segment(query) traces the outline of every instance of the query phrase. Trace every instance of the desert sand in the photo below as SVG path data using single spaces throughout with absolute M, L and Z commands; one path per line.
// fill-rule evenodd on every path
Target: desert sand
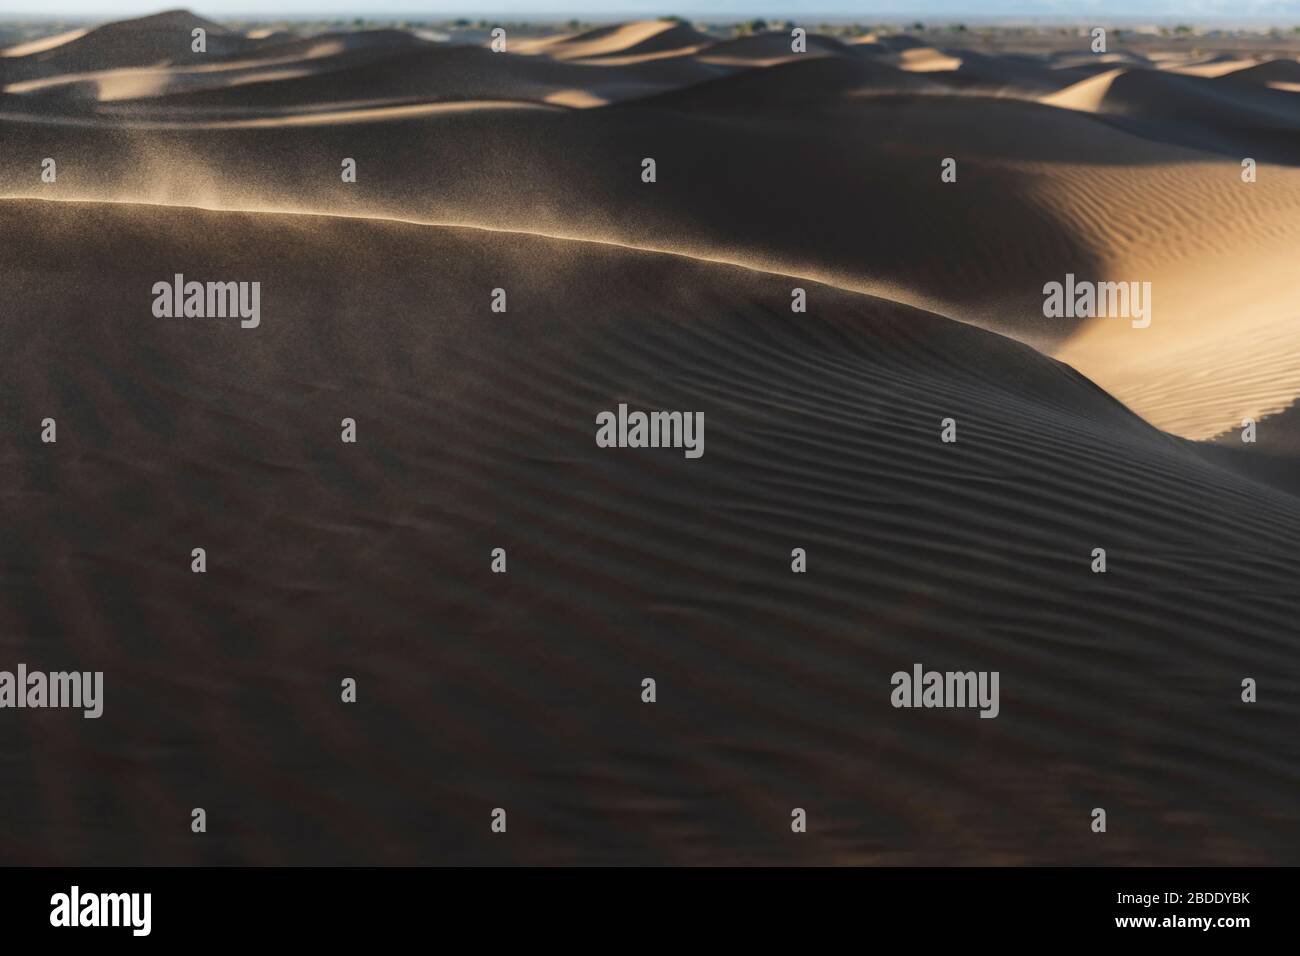
M 1293 261 L 1300 237 L 1300 97 L 1295 59 L 1189 50 L 1089 53 L 1085 36 L 1036 54 L 943 47 L 910 36 L 808 37 L 808 53 L 792 54 L 785 33 L 721 39 L 676 22 L 640 22 L 515 43 L 504 53 L 392 31 L 259 37 L 173 12 L 88 30 L 0 55 L 0 356 L 0 452 L 4 463 L 0 661 L 104 670 L 106 713 L 94 722 L 41 713 L 0 743 L 0 860 L 22 863 L 921 863 L 1244 864 L 1300 862 L 1300 683 L 1294 663 L 1300 575 L 1300 349 Z M 596 447 L 592 416 L 619 403 L 705 412 L 709 450 L 700 460 Z M 913 663 L 1001 671 L 1001 716 L 891 709 L 889 674 Z M 151 317 L 149 287 L 176 274 L 261 282 L 262 325 Z M 1045 318 L 1042 286 L 1065 275 L 1153 283 L 1153 320 Z M 221 824 L 197 842 L 186 825 L 195 805 Z M 509 838 L 488 832 L 495 806 L 510 809 Z M 210 54 L 188 52 L 193 26 L 209 29 Z M 341 676 L 358 680 L 359 704 L 339 703 Z M 794 806 L 809 809 L 809 833 L 791 836 Z M 1111 815 L 1104 839 L 1088 829 L 1095 806 Z M 1260 681 L 1259 703 L 1241 703 L 1241 678 Z M 45 416 L 58 419 L 57 445 L 38 441 Z M 189 572 L 193 546 L 207 548 L 207 574 Z M 342 418 L 357 420 L 357 444 L 339 443 Z M 489 573 L 495 547 L 509 552 L 508 574 Z M 794 547 L 808 550 L 809 573 L 790 573 Z M 658 703 L 639 700 L 645 676 L 658 680 Z M 1246 417 L 1258 420 L 1256 444 L 1236 437 Z M 1107 574 L 1089 571 L 1095 547 L 1107 549 Z M 807 291 L 807 313 L 790 312 L 794 287 Z

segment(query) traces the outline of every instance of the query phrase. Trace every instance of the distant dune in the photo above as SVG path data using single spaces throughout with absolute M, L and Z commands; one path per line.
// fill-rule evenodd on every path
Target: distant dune
M 685 25 L 667 21 L 643 21 L 598 28 L 571 35 L 565 35 L 524 43 L 520 52 L 538 52 L 554 59 L 565 60 L 673 54 L 680 55 L 692 53 L 715 42 L 712 38 Z
M 1273 51 L 1125 48 L 1094 56 L 1081 36 L 1035 52 L 934 36 L 809 37 L 797 54 L 784 31 L 725 38 L 673 21 L 634 22 L 552 37 L 511 37 L 507 53 L 403 30 L 249 35 L 176 11 L 23 44 L 0 55 L 0 352 L 0 455 L 11 479 L 1 499 L 0 659 L 99 667 L 115 676 L 103 720 L 30 724 L 30 739 L 0 747 L 4 767 L 33 785 L 0 787 L 0 860 L 49 863 L 798 863 L 1293 864 L 1300 861 L 1295 624 L 1300 607 L 1300 304 L 1294 278 L 1300 218 L 1300 64 Z M 893 710 L 889 675 L 912 664 L 1002 672 L 1002 716 Z M 618 405 L 705 412 L 706 454 L 596 447 L 594 415 Z M 262 324 L 153 316 L 151 287 L 174 276 L 261 282 Z M 1152 284 L 1151 320 L 1045 314 L 1044 285 L 1066 278 Z M 201 787 L 210 813 L 240 822 L 199 845 L 152 822 L 187 811 Z M 491 841 L 480 809 L 510 801 L 512 841 Z M 341 673 L 358 678 L 366 703 L 348 713 L 334 697 Z M 818 826 L 792 843 L 788 808 L 807 803 Z M 1243 676 L 1268 678 L 1268 696 L 1244 706 L 1237 689 Z M 1113 813 L 1103 842 L 1086 825 L 1096 805 Z M 652 674 L 662 703 L 642 706 L 636 688 Z M 58 418 L 57 447 L 36 440 L 44 417 Z M 208 574 L 187 570 L 194 545 L 208 548 Z M 494 547 L 509 551 L 508 575 L 487 570 Z M 809 574 L 789 572 L 793 547 L 808 549 Z M 356 418 L 357 445 L 338 441 L 342 418 Z M 193 28 L 208 30 L 208 54 L 189 50 Z M 956 419 L 958 442 L 939 441 L 942 419 Z M 1089 570 L 1096 547 L 1110 556 L 1106 575 Z M 93 794 L 69 766 L 100 773 Z
M 5 82 L 70 73 L 136 66 L 204 62 L 212 55 L 230 55 L 246 49 L 250 42 L 216 23 L 183 11 L 172 11 L 163 14 L 105 24 L 82 33 L 69 34 L 63 42 L 18 57 L 11 50 L 4 65 Z M 191 30 L 201 27 L 207 31 L 209 54 L 194 53 L 191 48 Z
M 1245 67 L 1223 74 L 1223 78 L 1231 81 L 1270 85 L 1274 83 L 1300 84 L 1300 62 L 1288 59 L 1273 59 L 1265 62 Z
M 700 52 L 700 57 L 708 62 L 757 66 L 768 65 L 805 56 L 830 55 L 849 56 L 859 51 L 834 38 L 814 35 L 806 39 L 806 52 L 802 54 L 792 53 L 790 37 L 783 33 L 774 32 L 739 37 L 734 39 L 715 42 Z
M 0 57 L 24 57 L 58 47 L 83 36 L 88 32 L 84 27 L 48 36 L 0 49 Z

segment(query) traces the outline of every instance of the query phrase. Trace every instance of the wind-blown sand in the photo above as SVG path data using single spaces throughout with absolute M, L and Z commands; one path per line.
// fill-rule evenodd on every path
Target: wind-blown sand
M 30 711 L 0 748 L 0 860 L 18 863 L 1298 863 L 1296 622 L 1300 601 L 1297 299 L 1290 265 L 1300 227 L 1300 109 L 1279 65 L 1197 76 L 1209 59 L 1087 61 L 1086 46 L 1035 58 L 932 47 L 892 36 L 855 43 L 811 36 L 807 56 L 780 56 L 780 36 L 721 41 L 679 24 L 629 24 L 493 53 L 400 34 L 291 40 L 224 33 L 220 57 L 166 56 L 196 22 L 177 12 L 0 59 L 0 273 L 4 489 L 0 661 L 106 672 L 103 718 Z M 889 676 L 917 660 L 929 668 L 1000 670 L 1001 715 L 891 709 Z M 706 454 L 597 448 L 593 417 L 618 405 L 704 411 Z M 173 275 L 262 282 L 262 324 L 152 317 L 150 288 Z M 1153 282 L 1154 321 L 1045 319 L 1042 285 L 1065 276 Z M 1256 446 L 1221 433 L 1258 417 Z M 509 809 L 509 837 L 489 833 L 489 810 Z M 187 829 L 194 805 L 212 821 L 201 843 Z M 358 704 L 338 702 L 341 676 L 358 679 Z M 809 833 L 789 833 L 793 806 L 809 809 Z M 508 550 L 509 574 L 488 573 L 492 548 Z M 58 445 L 38 442 L 43 417 L 58 419 Z M 1243 676 L 1260 680 L 1259 703 L 1239 701 Z M 809 573 L 790 573 L 792 547 L 808 549 Z M 958 182 L 939 182 L 940 159 L 958 158 Z M 189 573 L 194 546 L 208 549 L 208 574 Z M 357 419 L 358 444 L 339 442 L 341 418 Z M 1089 572 L 1092 548 L 1107 548 L 1108 574 Z M 792 287 L 808 290 L 808 313 L 790 313 Z M 958 443 L 939 442 L 942 418 L 958 420 Z M 1095 806 L 1110 814 L 1104 837 L 1088 830 Z M 659 681 L 655 706 L 638 698 L 645 676 Z M 1257 183 L 1240 181 L 1245 155 L 1259 159 Z M 340 182 L 342 158 L 357 159 L 358 183 Z M 508 289 L 508 313 L 488 308 L 495 287 Z M 644 156 L 657 158 L 658 182 L 640 181 Z M 57 182 L 40 182 L 42 158 L 58 160 Z

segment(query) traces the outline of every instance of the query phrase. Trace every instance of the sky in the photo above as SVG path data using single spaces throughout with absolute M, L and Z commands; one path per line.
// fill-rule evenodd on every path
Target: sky
M 701 19 L 716 18 L 778 17 L 799 20 L 818 16 L 859 20 L 896 19 L 978 20 L 991 18 L 1064 20 L 1080 24 L 1094 19 L 1199 22 L 1226 21 L 1271 21 L 1287 25 L 1300 23 L 1300 0 L 458 0 L 223 0 L 0 0 L 0 17 L 28 19 L 55 17 L 82 17 L 104 20 L 156 12 L 183 5 L 200 15 L 216 19 L 227 17 L 370 17 L 404 16 L 419 19 L 443 19 L 456 17 L 555 20 L 576 16 L 596 20 L 613 20 L 669 14 Z

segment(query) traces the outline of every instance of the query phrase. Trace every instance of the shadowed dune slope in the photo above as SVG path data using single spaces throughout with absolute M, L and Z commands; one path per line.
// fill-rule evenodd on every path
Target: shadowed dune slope
M 1162 71 L 1135 70 L 1122 73 L 1113 82 L 1104 105 L 1107 110 L 1125 115 L 1186 122 L 1200 126 L 1214 127 L 1271 129 L 1295 132 L 1300 129 L 1300 99 L 1288 93 L 1266 89 L 1243 90 L 1222 78 L 1184 76 Z
M 239 58 L 260 59 L 290 57 L 314 58 L 327 53 L 380 49 L 391 52 L 407 48 L 426 46 L 432 41 L 424 40 L 407 30 L 395 29 L 360 29 L 355 31 L 329 32 L 304 36 L 298 36 L 275 34 L 259 42 Z
M 921 90 L 938 90 L 943 88 L 929 80 L 873 58 L 821 57 L 801 57 L 764 68 L 741 71 L 684 89 L 676 89 L 644 98 L 640 105 L 696 111 L 707 110 L 745 117 L 747 108 L 771 109 L 811 102 L 829 107 L 856 93 L 890 94 Z
M 1057 105 L 1096 112 L 1125 131 L 1208 152 L 1239 156 L 1250 155 L 1262 161 L 1300 165 L 1300 95 L 1283 90 L 1231 79 L 1232 75 L 1213 77 L 1186 75 L 1163 70 L 1121 68 L 1080 81 L 1078 88 L 1065 88 L 1054 95 Z
M 1071 369 L 1003 337 L 904 306 L 811 284 L 809 314 L 791 315 L 788 279 L 745 269 L 591 243 L 388 222 L 141 206 L 0 201 L 0 348 L 12 372 L 0 379 L 3 466 L 0 633 L 4 660 L 106 671 L 106 710 L 102 720 L 31 719 L 4 745 L 3 766 L 30 786 L 0 788 L 0 857 L 18 863 L 808 862 L 1295 863 L 1298 858 L 1295 642 L 1300 525 L 1297 500 L 1204 460 L 1190 444 L 1155 431 Z M 931 668 L 999 670 L 1002 715 L 891 709 L 889 675 L 918 661 Z M 691 462 L 675 449 L 598 449 L 594 415 L 619 404 L 705 413 L 705 455 Z M 176 273 L 191 279 L 261 281 L 261 323 L 152 317 L 152 286 Z M 198 841 L 155 820 L 185 817 L 199 791 L 211 818 L 233 821 Z M 1249 709 L 1236 702 L 1241 675 L 1269 674 L 1270 693 Z M 504 801 L 513 839 L 494 840 L 483 821 Z M 790 806 L 818 821 L 804 839 L 788 839 Z M 1111 816 L 1105 841 L 1088 832 L 1088 811 L 1103 804 Z M 356 677 L 362 705 L 339 707 L 340 677 Z M 73 786 L 66 765 L 94 767 L 97 787 Z M 812 574 L 790 574 L 791 548 L 806 547 Z M 207 548 L 208 573 L 189 573 L 191 547 Z M 657 678 L 659 704 L 639 703 L 643 677 Z M 1108 549 L 1108 574 L 1089 573 L 1092 548 Z M 939 442 L 940 418 L 958 420 L 958 443 Z M 494 547 L 507 549 L 509 574 L 488 572 Z M 45 416 L 58 419 L 57 445 L 38 441 Z M 488 309 L 494 287 L 508 289 L 508 313 Z M 339 442 L 342 418 L 357 420 L 357 444 Z
M 812 33 L 807 34 L 805 38 L 806 53 L 802 54 L 792 53 L 792 37 L 786 32 L 766 32 L 727 40 L 716 41 L 699 53 L 703 59 L 720 62 L 776 62 L 793 57 L 812 55 L 856 56 L 858 52 L 836 38 Z
M 1293 59 L 1278 58 L 1228 73 L 1221 77 L 1222 82 L 1237 82 L 1255 85 L 1260 84 L 1279 83 L 1300 84 L 1300 63 Z
M 922 48 L 926 45 L 923 40 L 904 34 L 877 37 L 874 42 L 892 51 L 897 52 Z
M 1083 79 L 1089 71 L 1085 68 L 1052 68 L 1040 60 L 1022 56 L 1002 55 L 996 56 L 963 49 L 943 50 L 928 48 L 920 48 L 902 52 L 899 59 L 902 69 L 924 74 L 931 80 L 948 84 L 959 89 L 976 89 L 986 92 L 999 92 L 1024 98 L 1040 93 L 1059 90 Z M 1100 66 L 1092 63 L 1094 70 Z
M 703 84 L 695 90 L 604 109 L 547 114 L 484 112 L 403 122 L 230 131 L 193 125 L 169 130 L 46 125 L 23 127 L 24 150 L 0 154 L 0 169 L 14 185 L 29 182 L 43 155 L 62 156 L 60 182 L 20 191 L 56 198 L 114 199 L 387 216 L 430 222 L 458 222 L 599 239 L 726 259 L 878 293 L 1026 337 L 1058 341 L 1070 334 L 1069 322 L 1046 322 L 1040 313 L 1043 277 L 1090 270 L 1096 258 L 1037 195 L 1043 171 L 1023 171 L 1024 150 L 1011 168 L 1005 162 L 1008 129 L 1034 136 L 1040 155 L 1108 156 L 1108 140 L 1136 143 L 1138 156 L 1160 157 L 1159 149 L 1083 118 L 1023 101 L 991 100 L 983 115 L 964 100 L 873 94 L 872 77 L 924 86 L 925 78 L 853 61 L 819 58 Z M 935 203 L 938 162 L 958 143 L 963 157 L 961 187 Z M 336 157 L 356 157 L 360 172 L 356 185 L 340 185 Z M 657 158 L 658 182 L 641 182 L 641 159 Z M 761 92 L 761 104 L 736 112 L 749 91 Z M 775 69 L 812 82 L 784 83 Z
M 1210 461 L 1267 482 L 1294 494 L 1300 495 L 1300 402 L 1295 402 L 1280 412 L 1255 422 L 1254 442 L 1243 442 L 1245 419 L 1236 427 L 1197 447 Z

